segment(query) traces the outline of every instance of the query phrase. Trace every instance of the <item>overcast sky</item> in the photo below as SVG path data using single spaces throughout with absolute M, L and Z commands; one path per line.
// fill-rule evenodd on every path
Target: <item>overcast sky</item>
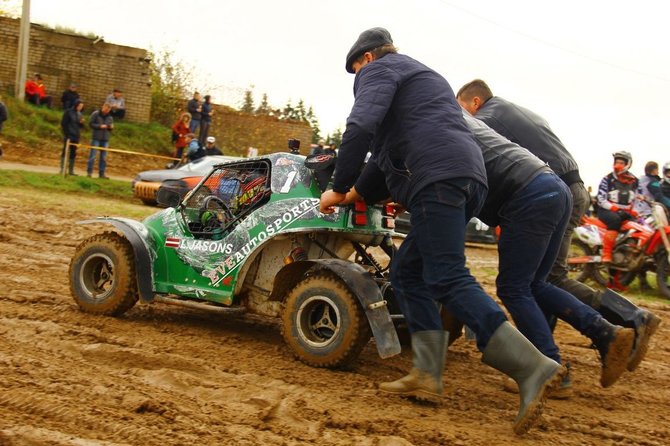
M 242 92 L 252 85 L 257 100 L 266 92 L 273 107 L 282 107 L 290 98 L 294 103 L 301 98 L 315 109 L 323 135 L 343 127 L 353 102 L 352 87 L 354 77 L 344 71 L 345 55 L 361 31 L 374 26 L 387 27 L 400 51 L 414 57 L 445 76 L 455 91 L 474 78 L 486 79 L 495 94 L 529 108 L 544 116 L 578 161 L 587 184 L 594 187 L 611 168 L 611 153 L 622 148 L 634 153 L 633 171 L 640 176 L 647 161 L 670 162 L 670 112 L 670 33 L 668 23 L 670 8 L 665 1 L 575 0 L 548 2 L 533 0 L 280 0 L 188 0 L 108 0 L 101 3 L 81 0 L 31 0 L 32 22 L 64 26 L 102 35 L 107 42 L 157 50 L 168 48 L 200 75 L 199 89 L 210 88 L 215 102 L 239 106 Z

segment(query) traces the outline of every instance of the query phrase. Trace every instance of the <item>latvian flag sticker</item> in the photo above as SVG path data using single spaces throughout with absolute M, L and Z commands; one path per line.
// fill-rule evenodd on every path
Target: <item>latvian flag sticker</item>
M 165 241 L 165 246 L 171 248 L 179 248 L 180 244 L 180 240 L 179 238 L 167 237 Z

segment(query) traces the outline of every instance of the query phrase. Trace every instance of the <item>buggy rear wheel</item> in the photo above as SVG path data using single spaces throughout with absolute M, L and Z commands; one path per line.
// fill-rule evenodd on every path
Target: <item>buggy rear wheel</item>
M 138 299 L 137 285 L 133 252 L 130 244 L 125 238 L 115 232 L 106 232 L 87 239 L 79 245 L 71 261 L 69 271 L 70 287 L 73 298 L 81 309 L 89 313 L 115 316 L 119 316 L 134 306 Z
M 283 327 L 283 337 L 298 359 L 309 365 L 317 367 L 343 367 L 356 359 L 371 337 L 371 332 L 366 316 L 357 299 L 338 276 L 326 271 L 322 271 L 301 281 L 287 296 L 282 317 Z

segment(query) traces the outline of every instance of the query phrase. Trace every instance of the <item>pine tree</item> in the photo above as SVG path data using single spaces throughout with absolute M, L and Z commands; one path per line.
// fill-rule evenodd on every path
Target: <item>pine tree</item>
M 268 103 L 268 98 L 267 93 L 263 93 L 262 100 L 260 104 L 256 110 L 256 114 L 259 115 L 269 115 L 272 110 Z
M 317 143 L 321 139 L 318 119 L 314 113 L 311 105 L 305 115 L 305 121 L 309 123 L 312 130 L 312 143 Z
M 242 108 L 241 106 L 240 111 L 243 113 L 250 114 L 254 114 L 254 107 L 253 94 L 251 89 L 246 89 L 248 90 L 245 90 L 244 98 Z

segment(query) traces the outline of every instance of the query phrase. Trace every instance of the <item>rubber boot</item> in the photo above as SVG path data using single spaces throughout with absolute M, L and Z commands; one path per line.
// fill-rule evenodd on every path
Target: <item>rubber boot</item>
M 60 159 L 60 173 L 61 175 L 64 174 L 65 163 L 65 159 L 63 154 Z
M 74 172 L 75 159 L 70 158 L 68 164 L 68 174 L 71 176 L 77 176 Z
M 547 395 L 549 399 L 554 399 L 563 400 L 571 398 L 573 395 L 573 389 L 571 376 L 570 372 L 571 366 L 569 362 L 565 362 L 563 365 L 567 370 L 567 372 L 561 381 L 559 386 Z M 520 393 L 516 383 L 512 378 L 505 376 L 503 383 L 503 390 L 510 393 Z
M 602 263 L 612 263 L 612 252 L 618 235 L 618 231 L 614 230 L 607 230 L 603 236 Z
M 482 362 L 500 371 L 515 380 L 519 389 L 520 405 L 518 414 L 514 422 L 513 429 L 517 435 L 522 435 L 528 431 L 541 416 L 546 398 L 555 389 L 559 387 L 563 378 L 567 373 L 567 369 L 544 355 L 514 327 L 507 320 L 496 330 L 490 339 L 483 353 Z
M 628 328 L 633 328 L 635 332 L 634 344 L 630 355 L 628 359 L 627 370 L 632 371 L 636 369 L 644 358 L 648 349 L 650 337 L 656 332 L 661 321 L 661 319 L 649 311 L 640 308 L 620 294 L 608 289 L 602 293 L 600 304 L 598 310 L 607 321 Z
M 599 352 L 602 366 L 600 382 L 603 388 L 611 387 L 627 369 L 628 359 L 631 353 L 635 336 L 635 331 L 629 328 L 625 328 L 610 323 L 602 317 L 598 317 L 585 333 L 593 342 Z
M 395 381 L 381 383 L 378 388 L 383 392 L 435 403 L 441 403 L 444 391 L 443 384 L 443 373 L 445 365 L 449 333 L 441 330 L 416 331 L 411 336 L 413 359 L 413 366 L 408 375 Z

